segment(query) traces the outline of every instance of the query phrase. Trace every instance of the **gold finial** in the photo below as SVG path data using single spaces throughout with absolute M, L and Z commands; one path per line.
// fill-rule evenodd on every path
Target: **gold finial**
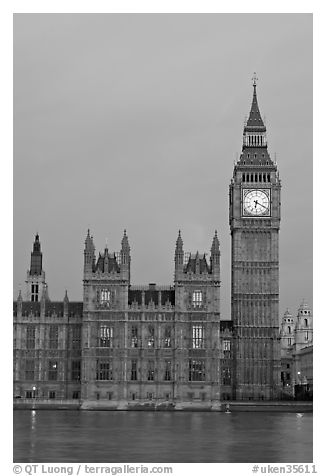
M 254 74 L 252 78 L 254 88 L 256 86 L 258 79 L 256 72 L 254 72 Z

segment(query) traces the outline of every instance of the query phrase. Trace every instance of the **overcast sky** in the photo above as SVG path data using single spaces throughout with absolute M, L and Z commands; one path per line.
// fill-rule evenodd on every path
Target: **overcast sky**
M 94 237 L 97 254 L 105 248 L 106 239 L 110 251 L 119 251 L 123 231 L 126 227 L 131 249 L 131 284 L 173 284 L 175 240 L 181 228 L 185 251 L 209 251 L 215 228 L 221 242 L 221 310 L 223 319 L 230 319 L 230 235 L 228 217 L 228 189 L 235 160 L 241 152 L 243 124 L 251 105 L 253 72 L 258 74 L 257 94 L 261 113 L 266 120 L 270 156 L 276 157 L 282 182 L 282 198 L 280 242 L 280 315 L 288 306 L 294 314 L 304 297 L 312 306 L 312 14 L 15 14 L 14 19 L 14 298 L 24 286 L 35 234 L 39 231 L 43 254 L 43 263 L 51 300 L 62 300 L 67 288 L 70 300 L 82 300 L 83 243 L 89 227 Z

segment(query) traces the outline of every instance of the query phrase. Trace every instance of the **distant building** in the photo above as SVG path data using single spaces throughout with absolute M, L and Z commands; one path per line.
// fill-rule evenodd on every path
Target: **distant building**
M 313 329 L 312 312 L 307 303 L 303 301 L 298 310 L 295 320 L 287 309 L 282 320 L 280 333 L 281 345 L 281 378 L 283 390 L 283 397 L 302 399 L 312 398 L 313 386 Z

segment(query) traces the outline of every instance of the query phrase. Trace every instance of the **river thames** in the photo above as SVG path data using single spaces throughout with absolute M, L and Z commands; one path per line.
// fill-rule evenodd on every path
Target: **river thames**
M 277 462 L 308 463 L 313 461 L 313 413 L 239 412 L 228 413 L 190 412 L 150 412 L 50 410 L 16 410 L 14 414 L 14 462 L 111 463 L 131 462 L 156 463 L 168 462 L 175 463 L 242 463 Z

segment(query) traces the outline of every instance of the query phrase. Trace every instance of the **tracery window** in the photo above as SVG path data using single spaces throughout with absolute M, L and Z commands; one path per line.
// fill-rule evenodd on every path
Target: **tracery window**
M 201 308 L 203 303 L 203 299 L 202 292 L 201 290 L 194 290 L 192 294 L 192 303 L 193 307 L 197 308 Z

